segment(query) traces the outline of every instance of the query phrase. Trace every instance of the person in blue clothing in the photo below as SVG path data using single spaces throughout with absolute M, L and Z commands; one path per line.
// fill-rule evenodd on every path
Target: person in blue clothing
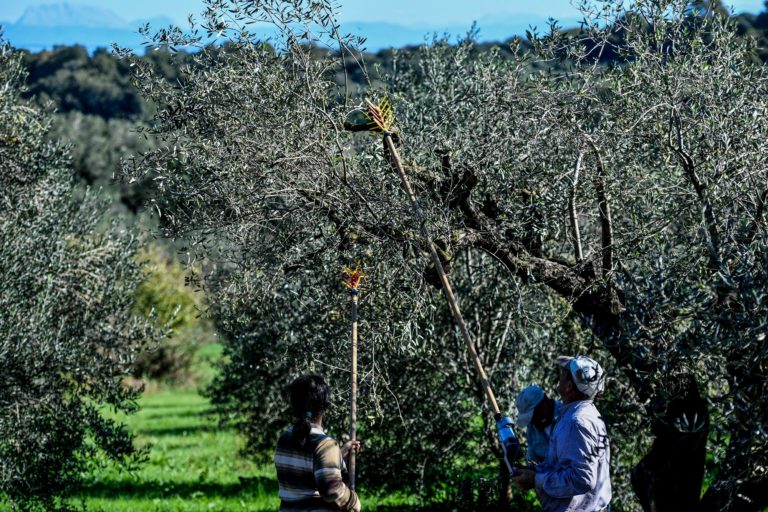
M 524 388 L 519 394 L 516 401 L 518 415 L 517 424 L 520 429 L 526 429 L 526 461 L 533 464 L 539 464 L 544 462 L 548 451 L 550 439 L 555 422 L 559 417 L 559 410 L 563 403 L 547 396 L 543 389 L 535 384 Z
M 553 428 L 547 455 L 544 462 L 531 469 L 519 469 L 512 479 L 521 489 L 534 489 L 545 512 L 607 512 L 611 501 L 610 464 L 610 449 L 606 426 L 593 402 L 604 387 L 605 373 L 598 363 L 585 356 L 569 357 L 560 355 L 555 362 L 560 369 L 558 387 L 563 402 L 559 419 Z

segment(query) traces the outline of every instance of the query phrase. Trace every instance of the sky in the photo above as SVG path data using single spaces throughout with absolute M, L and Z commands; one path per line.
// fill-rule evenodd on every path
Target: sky
M 372 0 L 337 0 L 341 4 L 340 21 L 373 21 L 398 23 L 404 25 L 426 25 L 469 24 L 473 21 L 496 16 L 528 16 L 562 18 L 574 18 L 577 10 L 572 6 L 572 0 L 389 0 L 382 2 Z M 93 5 L 111 10 L 127 21 L 164 16 L 182 24 L 189 13 L 199 12 L 203 3 L 199 0 L 68 0 L 72 4 Z M 0 0 L 0 20 L 13 23 L 20 17 L 27 7 L 58 3 L 63 0 Z M 726 4 L 733 6 L 736 12 L 761 12 L 764 0 L 726 0 Z

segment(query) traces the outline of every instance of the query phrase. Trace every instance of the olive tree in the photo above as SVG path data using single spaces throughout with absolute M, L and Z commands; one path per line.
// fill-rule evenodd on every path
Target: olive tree
M 131 411 L 136 394 L 122 386 L 121 380 L 129 371 L 136 352 L 150 334 L 145 321 L 132 315 L 133 291 L 141 277 L 139 265 L 134 259 L 136 244 L 134 236 L 101 219 L 106 206 L 92 191 L 76 191 L 66 151 L 58 144 L 48 141 L 49 115 L 18 97 L 24 77 L 19 54 L 4 45 L 0 49 L 0 261 L 0 368 L 0 494 L 17 510 L 67 508 L 57 497 L 65 495 L 76 481 L 88 458 L 98 450 L 118 459 L 132 455 L 132 435 L 120 424 L 104 418 L 102 407 Z
M 564 303 L 583 335 L 611 355 L 605 363 L 629 391 L 621 395 L 628 410 L 638 411 L 635 436 L 651 445 L 632 469 L 631 484 L 643 509 L 760 510 L 767 504 L 766 459 L 766 262 L 765 204 L 768 193 L 765 150 L 766 70 L 755 62 L 752 41 L 740 38 L 728 18 L 686 1 L 585 2 L 581 29 L 563 32 L 554 23 L 545 35 L 529 34 L 530 45 L 511 44 L 512 59 L 502 59 L 498 51 L 479 53 L 470 40 L 454 45 L 438 40 L 406 60 L 396 53 L 383 89 L 356 90 L 343 77 L 348 66 L 362 66 L 353 38 L 342 34 L 328 2 L 210 0 L 203 24 L 190 32 L 160 31 L 154 41 L 163 44 L 201 44 L 204 32 L 229 38 L 228 52 L 203 50 L 175 83 L 166 82 L 136 61 L 136 83 L 159 107 L 153 130 L 164 146 L 125 165 L 127 174 L 156 179 L 160 193 L 152 200 L 167 235 L 191 239 L 191 252 L 217 262 L 209 283 L 233 302 L 254 300 L 279 305 L 283 294 L 316 295 L 329 288 L 311 277 L 333 263 L 361 258 L 374 264 L 380 312 L 370 326 L 394 352 L 400 347 L 423 348 L 431 319 L 423 309 L 441 307 L 436 295 L 422 290 L 435 279 L 413 216 L 376 140 L 343 130 L 363 95 L 376 99 L 386 94 L 395 106 L 401 148 L 444 262 L 456 271 L 471 253 L 482 253 L 496 261 L 474 276 L 486 285 L 503 276 L 509 289 L 520 288 L 519 317 L 530 317 L 542 302 L 532 290 Z M 526 363 L 545 367 L 549 355 L 569 348 L 562 338 L 544 335 L 528 350 Z M 282 35 L 268 45 L 257 37 L 263 22 L 278 26 Z M 243 339 L 251 328 L 263 337 L 269 328 L 249 326 L 232 339 Z M 499 305 L 489 304 L 479 318 L 492 318 Z M 244 365 L 265 355 L 241 352 Z M 305 283 L 306 291 L 292 292 L 289 283 Z M 702 497 L 705 469 L 713 480 Z M 289 335 L 275 329 L 265 340 Z M 226 322 L 238 321 L 237 313 L 225 313 Z M 500 369 L 492 379 L 508 378 Z M 629 472 L 629 457 L 619 467 Z
M 518 509 L 523 510 L 522 496 L 509 496 L 508 479 L 498 479 L 500 454 L 490 411 L 480 414 L 484 396 L 462 340 L 456 336 L 449 309 L 442 307 L 423 307 L 407 297 L 425 295 L 431 303 L 440 304 L 439 292 L 412 276 L 419 268 L 387 277 L 384 266 L 371 262 L 365 289 L 361 294 L 359 356 L 360 378 L 359 423 L 366 450 L 358 459 L 358 481 L 365 491 L 404 488 L 420 492 L 426 499 L 461 500 L 468 510 L 514 499 Z M 346 432 L 349 397 L 349 298 L 340 280 L 337 256 L 312 261 L 313 270 L 275 288 L 265 297 L 259 287 L 241 288 L 233 283 L 247 278 L 238 273 L 228 273 L 229 290 L 218 293 L 211 314 L 218 319 L 218 330 L 226 341 L 226 361 L 209 392 L 220 413 L 247 434 L 249 454 L 269 460 L 277 434 L 291 422 L 282 391 L 300 372 L 315 371 L 329 379 L 335 394 L 334 405 L 324 423 L 340 439 Z M 453 269 L 454 284 L 492 380 L 502 404 L 511 405 L 520 386 L 536 381 L 551 385 L 552 369 L 531 366 L 529 353 L 541 353 L 542 344 L 549 347 L 541 357 L 554 358 L 555 346 L 571 352 L 593 348 L 584 336 L 570 337 L 575 328 L 564 301 L 553 300 L 537 288 L 524 289 L 524 298 L 518 285 L 506 278 L 496 262 L 482 253 L 470 252 L 461 257 L 461 264 Z M 536 314 L 521 314 L 523 299 L 526 305 L 536 304 Z

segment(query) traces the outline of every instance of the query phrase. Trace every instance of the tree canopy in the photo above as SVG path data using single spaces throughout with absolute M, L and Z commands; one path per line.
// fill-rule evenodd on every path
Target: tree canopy
M 455 342 L 447 320 L 435 321 L 442 304 L 427 287 L 433 280 L 417 225 L 376 140 L 344 131 L 344 122 L 364 98 L 389 97 L 395 107 L 402 152 L 445 262 L 458 277 L 470 260 L 486 262 L 465 275 L 470 290 L 508 290 L 477 304 L 476 332 L 487 319 L 508 318 L 517 329 L 488 331 L 486 358 L 499 387 L 543 376 L 550 355 L 565 349 L 600 347 L 608 353 L 613 386 L 629 412 L 614 422 L 653 436 L 653 445 L 631 474 L 632 486 L 643 507 L 681 505 L 704 510 L 759 510 L 766 505 L 766 316 L 768 283 L 765 220 L 766 182 L 766 70 L 754 58 L 756 48 L 726 16 L 679 1 L 610 2 L 585 4 L 581 30 L 530 34 L 530 50 L 513 43 L 507 59 L 497 50 L 479 53 L 470 39 L 456 46 L 440 40 L 419 49 L 411 61 L 393 60 L 390 74 L 360 93 L 335 79 L 338 66 L 359 67 L 354 38 L 341 34 L 329 2 L 211 2 L 200 32 L 224 33 L 232 42 L 224 57 L 202 50 L 177 82 L 171 83 L 137 61 L 135 81 L 144 96 L 160 106 L 152 130 L 162 146 L 126 167 L 129 174 L 160 183 L 152 204 L 162 213 L 166 235 L 190 238 L 190 251 L 216 262 L 208 277 L 219 317 L 230 336 L 232 362 L 221 385 L 275 382 L 278 374 L 253 374 L 304 353 L 304 364 L 334 371 L 343 337 L 333 326 L 332 269 L 359 258 L 373 275 L 366 320 L 380 361 L 393 358 L 388 369 L 367 361 L 368 386 L 397 370 L 398 354 L 418 355 L 429 347 L 443 357 Z M 398 372 L 404 387 L 392 400 L 418 396 L 404 421 L 444 405 L 427 401 L 464 373 L 451 358 L 433 372 Z M 572 333 L 534 337 L 542 303 L 579 325 Z M 284 37 L 269 47 L 249 34 L 249 24 L 266 21 L 282 27 Z M 714 454 L 713 483 L 700 501 L 707 448 Z M 194 36 L 162 31 L 157 41 L 194 45 Z M 278 397 L 264 394 L 256 408 L 273 418 Z M 494 342 L 525 353 L 503 351 L 493 367 Z M 631 461 L 619 462 L 626 487 Z M 278 366 L 285 382 L 295 366 Z M 453 412 L 461 400 L 445 405 Z M 317 54 L 318 46 L 336 51 Z
M 133 456 L 132 436 L 123 425 L 102 416 L 102 408 L 131 411 L 137 394 L 121 384 L 139 350 L 154 336 L 146 319 L 132 314 L 135 286 L 141 281 L 140 264 L 134 259 L 137 238 L 103 216 L 107 205 L 91 191 L 78 190 L 66 149 L 49 139 L 50 116 L 18 97 L 25 76 L 19 55 L 5 45 L 0 46 L 0 269 L 3 281 L 0 293 L 0 410 L 0 490 L 18 510 L 54 510 L 57 498 L 79 479 L 84 464 L 97 452 L 119 459 Z

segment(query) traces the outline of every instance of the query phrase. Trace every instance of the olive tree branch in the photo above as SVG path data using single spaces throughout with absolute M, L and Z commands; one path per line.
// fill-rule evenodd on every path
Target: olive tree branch
M 569 211 L 573 238 L 574 252 L 577 263 L 583 262 L 583 254 L 579 227 L 576 206 L 576 199 L 580 169 L 583 157 L 583 152 L 580 151 L 574 166 L 571 190 L 569 200 Z
M 723 271 L 723 265 L 719 255 L 720 247 L 720 238 L 712 205 L 705 188 L 696 171 L 695 164 L 689 152 L 685 150 L 682 131 L 682 124 L 679 114 L 676 109 L 671 109 L 668 136 L 668 145 L 678 157 L 685 173 L 696 193 L 702 208 L 702 213 L 707 235 L 707 247 L 710 258 L 710 266 L 717 271 Z M 673 143 L 673 131 L 675 139 L 676 143 Z
M 588 144 L 592 150 L 596 160 L 596 173 L 593 179 L 598 201 L 598 209 L 601 226 L 602 263 L 603 277 L 608 278 L 613 268 L 613 230 L 612 225 L 611 210 L 606 191 L 605 182 L 605 168 L 601 152 L 590 135 L 584 134 Z
M 751 244 L 754 240 L 762 223 L 762 219 L 765 212 L 765 206 L 768 199 L 768 188 L 766 188 L 758 198 L 757 210 L 751 225 L 743 242 L 747 245 Z

